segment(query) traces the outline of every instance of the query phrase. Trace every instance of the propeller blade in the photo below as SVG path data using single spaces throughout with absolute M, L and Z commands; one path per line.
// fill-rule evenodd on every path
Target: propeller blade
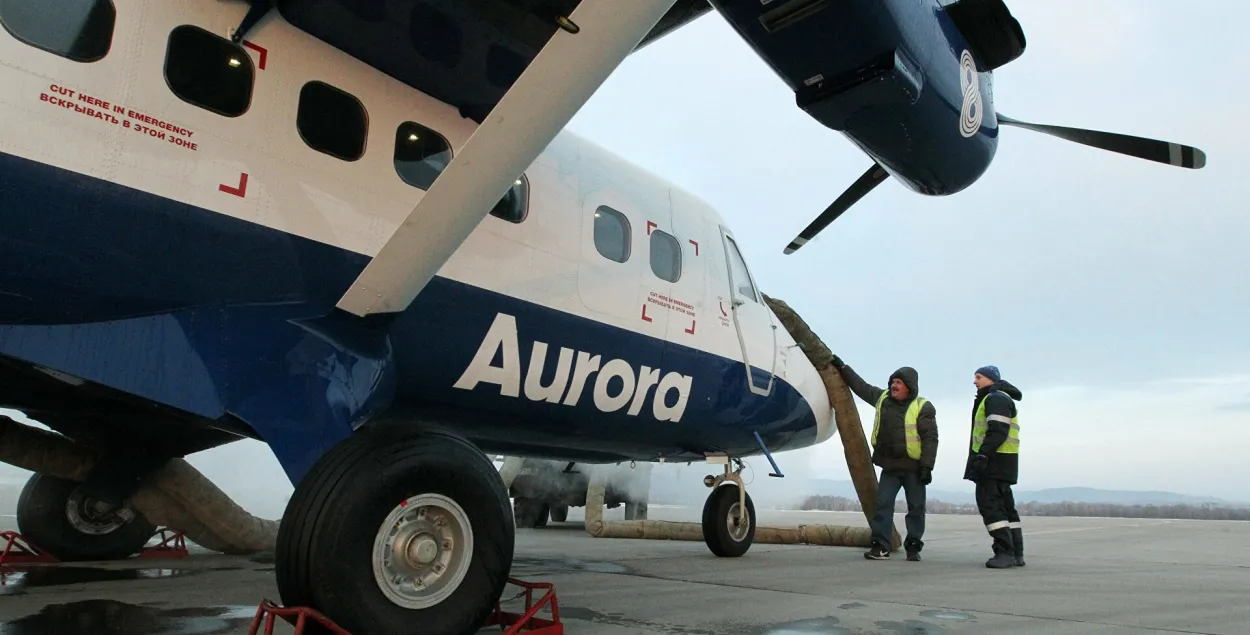
M 809 241 L 832 222 L 871 191 L 890 175 L 879 165 L 875 163 L 797 236 L 784 250 L 785 255 L 792 254 Z
M 1028 123 L 1000 115 L 996 117 L 1000 124 L 1018 127 L 1053 136 L 1085 145 L 1160 163 L 1193 169 L 1200 169 L 1206 165 L 1206 156 L 1204 152 L 1192 146 L 1121 134 L 1057 126 Z

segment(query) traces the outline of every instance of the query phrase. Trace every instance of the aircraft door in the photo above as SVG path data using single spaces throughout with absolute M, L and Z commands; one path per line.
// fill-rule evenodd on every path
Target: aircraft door
M 772 322 L 771 312 L 764 303 L 748 270 L 735 240 L 722 228 L 722 235 L 727 261 L 732 302 L 732 314 L 744 358 L 747 384 L 752 393 L 765 396 L 771 393 L 775 374 L 776 327 Z

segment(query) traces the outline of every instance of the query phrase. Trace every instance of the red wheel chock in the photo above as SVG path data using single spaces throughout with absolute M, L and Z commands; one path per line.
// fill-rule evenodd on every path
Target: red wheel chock
M 526 582 L 510 577 L 508 583 L 524 588 L 527 609 L 521 614 L 504 612 L 498 602 L 494 612 L 482 627 L 498 625 L 504 635 L 517 635 L 523 632 L 529 635 L 563 635 L 563 625 L 559 618 L 558 603 L 553 584 L 545 582 Z M 266 598 L 260 604 L 248 632 L 249 635 L 274 635 L 275 618 L 280 617 L 294 627 L 294 635 L 302 635 L 310 619 L 335 635 L 352 635 L 316 610 L 305 607 L 279 607 Z M 551 619 L 537 617 L 537 613 L 546 605 L 550 607 Z M 546 590 L 535 604 L 533 598 L 534 590 Z
M 11 531 L 0 531 L 0 540 L 3 540 L 3 548 L 0 552 L 0 567 L 14 565 L 37 564 L 50 564 L 57 563 L 58 559 L 23 537 L 19 533 Z
M 136 558 L 181 558 L 189 555 L 186 545 L 185 536 L 182 532 L 178 532 L 166 527 L 161 527 L 155 535 L 161 537 L 161 542 L 154 546 L 144 548 L 137 554 Z
M 491 626 L 498 625 L 505 635 L 516 635 L 523 632 L 533 635 L 563 635 L 564 631 L 559 615 L 558 602 L 553 584 L 548 582 L 527 582 L 514 578 L 509 578 L 509 583 L 523 588 L 526 600 L 524 614 L 503 612 L 500 602 L 496 604 L 496 610 L 483 626 Z M 545 605 L 549 605 L 551 619 L 539 617 L 536 615 Z M 535 604 L 533 597 L 535 590 L 546 590 Z

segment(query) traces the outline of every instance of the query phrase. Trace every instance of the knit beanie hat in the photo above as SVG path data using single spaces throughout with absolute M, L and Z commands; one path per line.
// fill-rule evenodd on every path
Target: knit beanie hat
M 1000 370 L 995 365 L 988 365 L 977 369 L 975 372 L 993 381 L 997 382 L 1001 380 Z

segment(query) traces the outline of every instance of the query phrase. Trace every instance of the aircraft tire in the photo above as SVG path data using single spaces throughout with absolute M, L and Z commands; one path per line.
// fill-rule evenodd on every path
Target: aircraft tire
M 23 536 L 61 561 L 103 561 L 124 559 L 141 551 L 156 532 L 156 527 L 137 511 L 127 509 L 133 516 L 127 519 L 112 514 L 104 518 L 94 517 L 76 499 L 79 483 L 36 472 L 30 477 L 20 493 L 17 505 L 17 523 L 19 531 Z
M 749 492 L 745 498 L 747 510 L 748 526 L 731 531 L 730 524 L 737 517 L 739 501 L 739 492 L 737 484 L 730 482 L 714 488 L 706 500 L 702 517 L 702 529 L 705 542 L 714 555 L 721 557 L 740 557 L 748 551 L 753 542 L 756 530 L 756 513 Z
M 283 605 L 313 607 L 351 633 L 421 633 L 425 635 L 467 635 L 478 631 L 497 603 L 508 580 L 514 551 L 514 531 L 507 492 L 496 468 L 476 447 L 460 438 L 437 431 L 412 431 L 383 426 L 362 428 L 322 456 L 295 488 L 280 525 L 275 554 L 277 584 Z M 422 591 L 413 588 L 418 577 L 426 583 Z
M 567 521 L 569 509 L 567 505 L 558 505 L 550 508 L 550 520 L 553 522 L 558 522 L 562 523 Z

